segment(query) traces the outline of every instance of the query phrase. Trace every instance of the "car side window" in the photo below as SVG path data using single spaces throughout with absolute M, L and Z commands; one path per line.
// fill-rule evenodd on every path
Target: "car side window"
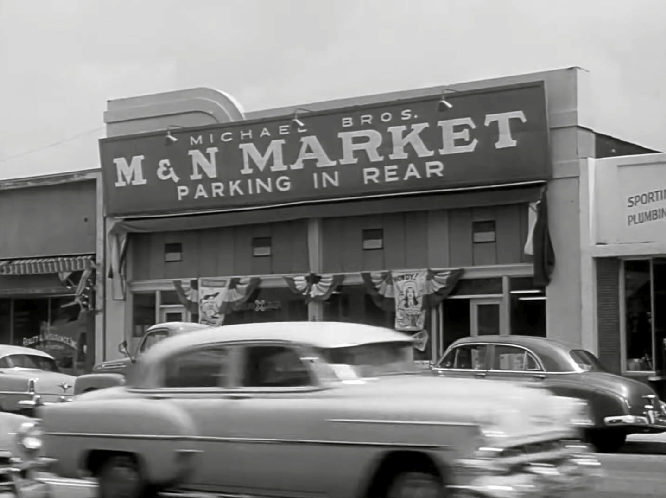
M 294 387 L 312 385 L 312 379 L 308 368 L 301 359 L 299 354 L 293 348 L 279 345 L 258 345 L 246 347 L 242 385 L 246 387 Z
M 159 342 L 168 337 L 168 332 L 165 330 L 160 330 L 154 331 L 146 335 L 140 346 L 139 351 L 142 353 L 146 351 L 155 344 Z
M 516 371 L 540 371 L 541 367 L 535 357 L 528 351 L 518 347 L 505 345 L 496 345 L 493 358 L 493 370 Z
M 229 372 L 229 349 L 225 347 L 215 347 L 186 352 L 169 358 L 165 363 L 164 387 L 175 388 L 221 387 L 226 386 Z
M 485 370 L 485 360 L 487 349 L 487 345 L 483 344 L 480 345 L 468 344 L 456 347 L 449 352 L 442 361 L 441 368 L 475 370 Z

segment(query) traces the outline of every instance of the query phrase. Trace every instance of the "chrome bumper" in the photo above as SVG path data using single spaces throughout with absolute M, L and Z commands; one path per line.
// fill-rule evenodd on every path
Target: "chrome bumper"
M 662 415 L 647 414 L 642 416 L 636 415 L 626 415 L 608 416 L 604 418 L 604 425 L 607 427 L 629 427 L 641 429 L 648 432 L 653 431 L 666 431 L 666 418 Z
M 598 481 L 603 474 L 600 462 L 581 444 L 581 451 L 555 463 L 538 462 L 530 462 L 522 466 L 519 471 L 503 474 L 483 473 L 482 468 L 475 466 L 476 475 L 469 474 L 465 483 L 448 486 L 454 498 L 489 498 L 556 497 L 565 497 L 572 493 L 594 490 Z

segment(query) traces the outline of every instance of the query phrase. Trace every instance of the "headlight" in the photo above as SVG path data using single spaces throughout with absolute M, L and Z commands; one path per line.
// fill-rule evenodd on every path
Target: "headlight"
M 17 437 L 17 444 L 25 451 L 28 456 L 33 456 L 40 451 L 43 445 L 43 431 L 38 421 L 30 421 L 22 423 L 17 432 L 16 439 Z

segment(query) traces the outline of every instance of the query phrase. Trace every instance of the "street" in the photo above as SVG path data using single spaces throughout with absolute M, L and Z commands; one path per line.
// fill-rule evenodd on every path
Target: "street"
M 571 498 L 636 498 L 640 497 L 661 498 L 666 495 L 666 435 L 652 435 L 648 436 L 636 435 L 630 437 L 621 453 L 597 455 L 603 466 L 605 474 L 594 492 L 583 492 L 577 493 Z M 48 480 L 53 484 L 54 498 L 95 498 L 95 488 L 90 482 L 70 479 Z

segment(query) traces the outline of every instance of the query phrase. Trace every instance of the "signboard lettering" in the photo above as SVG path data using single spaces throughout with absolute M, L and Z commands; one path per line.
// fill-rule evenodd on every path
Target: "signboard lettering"
M 438 96 L 328 111 L 301 114 L 299 127 L 292 126 L 290 116 L 260 121 L 247 121 L 210 127 L 176 130 L 177 142 L 166 144 L 163 132 L 100 140 L 100 149 L 109 215 L 120 215 L 229 209 L 418 191 L 426 191 L 541 180 L 549 178 L 546 114 L 543 85 L 539 83 L 457 95 L 454 107 L 446 112 L 437 112 Z

